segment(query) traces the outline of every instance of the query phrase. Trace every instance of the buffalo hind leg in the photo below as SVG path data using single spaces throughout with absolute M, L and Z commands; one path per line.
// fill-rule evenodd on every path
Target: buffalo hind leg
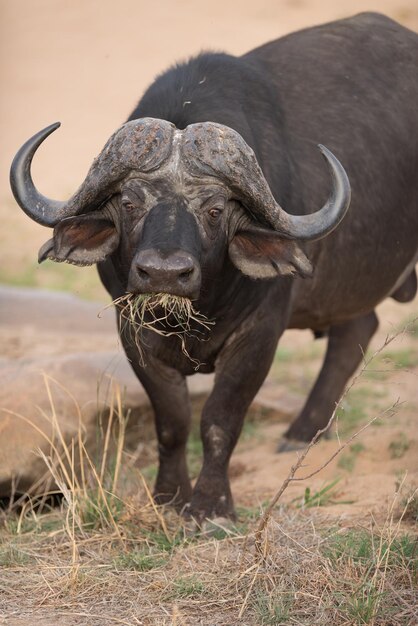
M 374 311 L 366 315 L 330 328 L 327 351 L 324 362 L 319 375 L 302 411 L 285 434 L 285 438 L 278 451 L 284 451 L 292 448 L 290 440 L 303 441 L 310 441 L 319 430 L 325 427 L 342 395 L 346 384 L 361 362 L 370 340 L 378 326 L 378 320 Z

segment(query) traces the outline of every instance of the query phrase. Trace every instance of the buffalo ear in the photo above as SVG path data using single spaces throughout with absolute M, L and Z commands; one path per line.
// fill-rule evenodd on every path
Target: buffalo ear
M 113 222 L 104 218 L 102 213 L 94 212 L 89 214 L 67 218 L 62 220 L 55 226 L 53 238 L 47 241 L 39 250 L 38 261 L 42 262 L 48 258 L 58 262 L 66 262 L 81 266 L 91 265 L 102 261 L 117 249 L 119 242 L 119 234 Z
M 290 275 L 298 275 L 302 277 L 308 277 L 312 275 L 312 265 L 296 242 L 292 240 L 283 238 L 279 233 L 261 228 L 256 228 L 243 231 L 239 231 L 232 240 L 229 246 L 229 256 L 234 265 L 242 272 L 250 277 L 262 279 Z

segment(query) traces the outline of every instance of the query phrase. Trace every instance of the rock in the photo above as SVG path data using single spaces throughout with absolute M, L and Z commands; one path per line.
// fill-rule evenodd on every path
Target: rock
M 19 493 L 29 491 L 34 484 L 39 483 L 35 491 L 43 488 L 44 478 L 48 477 L 47 467 L 40 455 L 40 450 L 49 457 L 53 441 L 60 449 L 60 437 L 69 447 L 72 438 L 77 439 L 79 430 L 89 449 L 97 437 L 99 415 L 108 413 L 109 406 L 115 403 L 115 392 L 119 388 L 124 398 L 124 410 L 141 407 L 148 408 L 148 401 L 145 393 L 132 373 L 126 360 L 116 353 L 101 353 L 95 354 L 80 353 L 50 357 L 3 361 L 0 368 L 0 496 L 9 496 L 12 485 Z

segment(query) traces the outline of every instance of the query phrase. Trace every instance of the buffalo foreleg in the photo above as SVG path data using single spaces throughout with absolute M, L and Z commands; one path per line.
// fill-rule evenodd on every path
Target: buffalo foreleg
M 159 467 L 154 490 L 154 497 L 157 503 L 173 503 L 179 510 L 190 500 L 192 491 L 186 460 L 186 446 L 191 424 L 191 406 L 185 378 L 177 371 L 154 359 L 148 359 L 145 367 L 139 363 L 137 351 L 123 336 L 125 350 L 134 370 L 148 394 L 155 413 L 155 421 L 158 441 L 159 461 Z
M 159 467 L 154 490 L 154 499 L 160 504 L 170 502 L 174 503 L 180 510 L 190 499 L 192 490 L 186 460 L 186 445 L 190 429 L 191 415 L 191 408 L 185 378 L 174 370 L 159 372 L 157 376 L 149 371 L 149 365 L 140 373 L 140 379 L 150 398 L 155 414 L 155 421 L 158 441 Z
M 321 371 L 301 413 L 286 432 L 284 441 L 279 447 L 279 451 L 289 449 L 289 440 L 310 441 L 319 429 L 325 428 L 340 398 L 349 379 L 354 373 L 361 361 L 371 338 L 377 329 L 378 321 L 376 314 L 372 312 L 366 315 L 330 328 L 327 351 Z
M 280 333 L 276 327 L 277 336 L 271 333 L 272 323 L 262 328 L 251 327 L 236 336 L 232 342 L 223 349 L 217 364 L 214 388 L 203 409 L 201 423 L 201 434 L 203 445 L 203 465 L 193 492 L 189 513 L 193 518 L 199 522 L 206 518 L 223 517 L 234 518 L 234 508 L 228 475 L 228 468 L 231 455 L 240 434 L 246 412 L 264 380 L 270 367 Z

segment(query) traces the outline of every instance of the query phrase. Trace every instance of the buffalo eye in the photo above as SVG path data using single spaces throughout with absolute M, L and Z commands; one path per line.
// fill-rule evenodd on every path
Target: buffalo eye
M 218 220 L 222 212 L 222 210 L 217 208 L 213 208 L 209 210 L 208 213 L 212 221 L 214 221 Z
M 123 205 L 124 209 L 129 213 L 134 211 L 135 209 L 134 203 L 127 201 L 123 203 Z

